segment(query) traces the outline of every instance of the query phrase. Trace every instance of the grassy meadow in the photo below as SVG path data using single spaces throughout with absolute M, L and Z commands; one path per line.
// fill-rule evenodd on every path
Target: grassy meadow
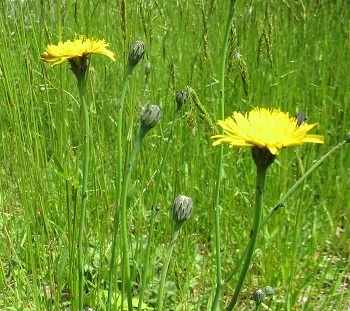
M 67 61 L 54 67 L 38 61 L 47 45 L 77 38 L 81 35 L 105 40 L 116 55 L 116 63 L 101 55 L 91 55 L 87 86 L 90 126 L 90 166 L 88 178 L 88 192 L 83 240 L 84 268 L 84 309 L 89 310 L 106 310 L 109 282 L 113 236 L 120 226 L 114 226 L 120 182 L 118 162 L 117 131 L 121 127 L 123 171 L 140 127 L 140 107 L 151 103 L 161 107 L 164 116 L 145 138 L 132 169 L 127 199 L 127 217 L 130 271 L 133 299 L 136 311 L 146 267 L 149 273 L 140 310 L 155 310 L 163 261 L 171 238 L 173 223 L 170 211 L 175 198 L 179 193 L 191 197 L 194 203 L 192 217 L 184 223 L 172 255 L 165 285 L 164 310 L 211 310 L 217 283 L 215 217 L 214 201 L 219 148 L 212 146 L 212 129 L 200 118 L 198 108 L 188 99 L 175 119 L 176 91 L 192 89 L 214 123 L 219 118 L 220 74 L 223 39 L 230 1 L 209 0 L 188 1 L 64 0 L 10 0 L 0 2 L 0 128 L 1 132 L 0 149 L 0 310 L 77 310 L 77 243 L 82 177 L 82 110 L 75 78 Z M 225 73 L 224 110 L 225 118 L 235 111 L 246 112 L 255 107 L 278 108 L 293 116 L 302 111 L 308 118 L 308 122 L 320 124 L 313 132 L 325 137 L 324 145 L 308 144 L 283 150 L 269 169 L 265 188 L 264 215 L 268 214 L 280 199 L 315 162 L 344 139 L 350 128 L 350 8 L 346 1 L 243 1 L 237 0 L 229 39 Z M 236 310 L 254 310 L 253 290 L 272 286 L 276 294 L 263 301 L 262 310 L 350 310 L 349 228 L 350 206 L 350 145 L 346 144 L 331 155 L 292 193 L 261 231 L 250 269 L 244 283 Z M 226 144 L 223 148 L 223 170 L 220 192 L 220 248 L 223 280 L 234 269 L 249 239 L 252 222 L 256 170 L 249 148 L 229 149 Z M 137 39 L 146 43 L 146 55 L 133 71 L 125 97 L 122 124 L 118 124 L 121 92 L 128 61 L 129 48 Z M 112 310 L 120 310 L 120 294 L 123 290 L 122 243 L 117 239 Z M 238 274 L 221 288 L 219 310 L 224 310 L 233 295 Z M 147 256 L 148 240 L 151 248 Z

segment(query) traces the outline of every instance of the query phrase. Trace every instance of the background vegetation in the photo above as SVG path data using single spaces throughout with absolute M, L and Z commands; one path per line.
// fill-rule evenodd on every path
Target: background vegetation
M 205 310 L 210 309 L 216 285 L 213 195 L 217 148 L 211 147 L 210 132 L 189 103 L 184 106 L 171 139 L 170 133 L 176 104 L 174 98 L 176 91 L 191 86 L 215 121 L 219 99 L 218 80 L 222 40 L 228 7 L 227 1 L 132 1 L 92 0 L 86 1 L 14 0 L 0 2 L 0 129 L 1 133 L 0 150 L 1 169 L 0 182 L 0 308 L 4 310 L 69 310 L 74 299 L 76 272 L 75 245 L 70 242 L 77 231 L 75 218 L 80 204 L 81 112 L 75 78 L 67 63 L 53 68 L 37 61 L 47 44 L 77 38 L 80 34 L 106 40 L 117 57 L 116 62 L 94 55 L 91 60 L 88 90 L 92 136 L 88 200 L 84 248 L 86 267 L 86 306 L 104 311 L 105 306 L 116 198 L 116 125 L 119 98 L 130 45 L 137 39 L 146 42 L 147 55 L 134 71 L 127 94 L 123 129 L 125 160 L 139 129 L 139 107 L 153 102 L 163 108 L 163 118 L 146 139 L 133 169 L 128 211 L 131 239 L 133 293 L 138 296 L 156 177 L 167 144 L 172 144 L 162 177 L 154 235 L 149 266 L 150 277 L 144 301 L 148 307 L 154 306 L 163 259 L 170 238 L 172 223 L 169 210 L 175 197 L 180 193 L 191 197 L 195 203 L 192 217 L 183 227 L 170 264 L 167 281 L 167 310 Z M 350 127 L 349 104 L 350 86 L 350 8 L 345 1 L 237 1 L 228 54 L 225 96 L 225 115 L 229 116 L 234 110 L 247 111 L 256 106 L 281 109 L 292 114 L 304 112 L 311 123 L 320 122 L 317 133 L 325 136 L 325 145 L 308 145 L 284 150 L 268 171 L 265 202 L 267 213 L 306 170 L 333 146 L 343 140 Z M 277 294 L 263 303 L 273 310 L 349 310 L 349 220 L 350 159 L 348 146 L 344 146 L 322 165 L 289 199 L 264 228 L 241 298 L 239 310 L 252 308 L 251 295 L 254 289 L 271 285 Z M 248 241 L 251 223 L 255 169 L 249 150 L 225 150 L 221 202 L 222 214 L 221 218 L 223 277 L 231 271 Z M 232 295 L 236 283 L 234 278 L 223 289 L 221 310 Z M 150 65 L 151 73 L 146 77 L 144 68 Z

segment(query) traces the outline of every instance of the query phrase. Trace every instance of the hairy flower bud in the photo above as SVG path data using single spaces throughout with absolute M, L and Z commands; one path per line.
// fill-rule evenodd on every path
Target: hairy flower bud
M 349 143 L 350 141 L 350 133 L 347 133 L 345 139 L 345 143 Z
M 129 53 L 129 58 L 128 58 L 130 67 L 131 66 L 134 67 L 138 64 L 139 61 L 143 59 L 145 52 L 145 43 L 142 41 L 135 41 L 131 47 Z
M 275 295 L 275 291 L 271 286 L 267 286 L 262 290 L 264 291 L 266 296 L 273 295 Z
M 177 108 L 176 112 L 180 111 L 183 105 L 187 102 L 188 98 L 188 93 L 186 91 L 180 90 L 178 91 L 177 92 L 175 98 L 177 104 Z
M 178 195 L 175 199 L 173 204 L 172 213 L 173 218 L 175 222 L 179 222 L 181 223 L 189 219 L 191 216 L 193 208 L 193 202 L 191 198 L 183 195 Z
M 151 71 L 151 64 L 149 63 L 147 63 L 145 67 L 145 74 L 146 76 L 150 75 Z
M 261 289 L 257 289 L 255 290 L 254 291 L 252 297 L 254 301 L 255 301 L 257 305 L 261 304 L 261 303 L 266 296 L 265 292 L 263 292 L 265 291 Z
M 157 124 L 162 116 L 162 112 L 161 108 L 156 105 L 151 104 L 147 106 L 142 108 L 141 123 L 141 129 L 142 129 L 146 132 L 147 132 Z

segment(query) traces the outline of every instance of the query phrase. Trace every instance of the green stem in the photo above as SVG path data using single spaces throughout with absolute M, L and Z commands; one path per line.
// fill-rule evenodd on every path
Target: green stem
M 87 184 L 89 165 L 89 119 L 88 108 L 86 98 L 85 75 L 80 75 L 82 76 L 77 76 L 79 93 L 83 111 L 83 164 L 82 197 L 82 202 L 80 214 L 79 230 L 78 237 L 78 258 L 79 292 L 78 296 L 79 306 L 79 311 L 83 310 L 84 292 L 84 271 L 83 248 L 83 238 L 85 218 L 86 211 L 87 193 Z
M 129 256 L 129 252 L 127 232 L 128 232 L 126 207 L 127 203 L 127 196 L 129 185 L 131 173 L 132 166 L 135 160 L 137 153 L 141 146 L 142 140 L 147 132 L 141 128 L 138 137 L 137 137 L 132 150 L 129 161 L 126 168 L 123 180 L 121 195 L 121 208 L 120 212 L 121 216 L 121 224 L 122 246 L 122 251 L 123 255 L 122 262 L 123 271 L 122 276 L 122 286 L 121 305 L 121 309 L 123 309 L 124 297 L 124 287 L 125 285 L 128 306 L 128 310 L 131 311 L 133 310 L 132 301 L 132 291 L 130 273 Z M 108 307 L 109 311 L 111 307 L 111 296 L 109 296 Z M 113 259 L 113 254 L 115 257 L 115 247 L 112 251 L 112 261 Z M 115 239 L 112 243 L 116 243 L 116 239 L 117 237 L 115 232 Z
M 123 84 L 120 100 L 120 106 L 118 112 L 117 135 L 117 154 L 118 176 L 117 176 L 119 184 L 118 191 L 118 204 L 120 204 L 121 195 L 121 191 L 123 182 L 123 163 L 122 140 L 122 135 L 124 108 L 124 103 L 125 99 L 126 91 L 127 90 L 132 73 L 134 67 L 130 66 L 128 66 L 124 79 Z
M 117 200 L 117 206 L 115 210 L 114 221 L 114 233 L 111 253 L 111 263 L 109 277 L 109 284 L 107 304 L 107 311 L 111 311 L 111 304 L 114 286 L 114 276 L 116 275 L 115 266 L 116 256 L 116 252 L 118 241 L 118 237 L 119 209 L 122 191 L 123 183 L 123 163 L 122 140 L 123 116 L 124 104 L 126 92 L 132 72 L 134 67 L 128 66 L 124 79 L 123 84 L 120 100 L 120 105 L 118 110 L 117 133 L 117 174 L 116 179 L 118 180 L 117 187 L 118 191 Z
M 141 130 L 134 144 L 132 152 L 124 175 L 122 191 L 121 202 L 121 224 L 122 244 L 122 248 L 123 258 L 122 262 L 123 266 L 122 283 L 122 287 L 123 289 L 125 284 L 127 300 L 128 304 L 128 310 L 131 311 L 133 310 L 132 301 L 132 291 L 130 275 L 129 252 L 128 241 L 127 232 L 128 234 L 126 205 L 127 205 L 127 196 L 129 185 L 131 173 L 131 169 L 136 157 L 137 152 L 140 148 L 142 140 L 146 133 Z M 122 290 L 122 309 L 123 307 L 123 292 Z
M 220 209 L 219 205 L 220 201 L 220 189 L 222 173 L 223 145 L 221 145 L 219 151 L 217 162 L 217 173 L 216 177 L 215 198 L 215 226 L 216 260 L 216 274 L 217 284 L 216 291 L 214 299 L 211 310 L 214 311 L 217 309 L 221 295 L 222 285 L 221 257 L 220 248 Z M 236 0 L 231 0 L 230 5 L 229 13 L 227 18 L 225 32 L 222 49 L 221 61 L 220 84 L 220 98 L 219 113 L 219 117 L 222 121 L 224 118 L 224 100 L 226 60 L 228 43 L 231 28 L 235 7 Z
M 345 144 L 348 142 L 345 140 L 341 142 L 340 142 L 314 163 L 304 175 L 284 194 L 281 198 L 279 202 L 270 212 L 264 219 L 261 225 L 261 229 L 277 210 L 282 206 L 284 206 L 284 203 L 288 197 L 292 194 L 299 185 L 304 182 L 304 181 L 317 167 L 321 165 L 323 161 L 327 159 L 332 153 L 339 149 Z
M 183 223 L 176 222 L 174 227 L 172 235 L 171 241 L 168 248 L 162 270 L 160 283 L 159 285 L 158 298 L 157 311 L 162 311 L 163 307 L 163 299 L 165 286 L 165 282 L 168 269 L 172 253 L 175 246 L 175 243 L 177 239 L 180 230 Z
M 156 208 L 160 186 L 161 179 L 163 172 L 165 163 L 167 159 L 172 139 L 176 121 L 178 113 L 175 113 L 170 134 L 169 137 L 164 156 L 161 163 L 156 183 L 156 192 L 153 201 L 151 214 L 149 234 L 147 243 L 145 260 L 143 265 L 144 269 L 143 273 L 141 286 L 139 296 L 138 311 L 141 311 L 145 289 L 147 285 L 149 272 L 149 266 L 150 254 L 151 244 L 153 239 L 154 225 L 154 221 L 156 212 Z
M 151 247 L 151 241 L 153 240 L 154 224 L 155 217 L 157 209 L 153 203 L 151 213 L 148 238 L 146 250 L 146 254 L 143 265 L 143 272 L 140 291 L 139 295 L 138 310 L 139 311 L 141 311 L 143 303 L 144 292 L 148 282 L 149 268 L 150 251 Z M 155 199 L 154 202 L 156 202 Z
M 254 251 L 260 227 L 262 215 L 263 202 L 263 198 L 267 167 L 263 165 L 257 165 L 256 189 L 255 200 L 255 204 L 253 224 L 251 234 L 251 239 L 248 245 L 247 252 L 243 267 L 240 275 L 238 281 L 235 291 L 230 303 L 226 309 L 226 311 L 232 310 L 236 304 L 245 278 L 249 268 Z
M 239 260 L 236 265 L 236 266 L 227 277 L 223 280 L 223 284 L 227 284 L 236 273 L 239 269 L 241 267 L 242 263 L 246 256 L 247 251 L 249 244 L 248 244 L 242 254 Z M 261 225 L 260 230 L 262 227 Z

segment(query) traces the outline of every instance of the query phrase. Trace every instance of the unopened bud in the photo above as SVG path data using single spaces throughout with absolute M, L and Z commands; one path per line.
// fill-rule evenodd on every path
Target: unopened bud
M 264 291 L 266 296 L 275 295 L 275 291 L 271 286 L 267 286 L 262 290 Z
M 350 133 L 348 133 L 347 135 L 346 133 L 345 142 L 345 143 L 349 143 L 350 141 Z
M 151 64 L 149 63 L 147 63 L 145 67 L 145 75 L 148 76 L 151 72 Z
M 145 52 L 145 43 L 142 41 L 136 41 L 131 47 L 129 53 L 129 58 L 128 58 L 130 67 L 131 66 L 134 67 L 138 64 L 139 61 L 143 59 Z
M 188 93 L 186 91 L 180 90 L 178 91 L 177 92 L 175 98 L 177 105 L 177 111 L 180 111 L 183 105 L 187 102 L 188 98 Z
M 257 305 L 260 305 L 263 300 L 266 296 L 265 292 L 263 291 L 265 290 L 260 289 L 256 289 L 255 291 L 254 289 L 253 295 L 252 297 L 254 301 L 255 301 Z
M 148 131 L 156 125 L 159 121 L 162 116 L 162 112 L 161 108 L 156 105 L 151 104 L 142 109 L 143 111 L 141 117 L 141 128 L 146 132 Z
M 189 219 L 191 216 L 193 208 L 193 203 L 192 199 L 188 197 L 183 195 L 179 195 L 179 196 L 175 198 L 173 205 L 172 211 L 172 215 L 175 222 L 179 222 L 181 223 Z

